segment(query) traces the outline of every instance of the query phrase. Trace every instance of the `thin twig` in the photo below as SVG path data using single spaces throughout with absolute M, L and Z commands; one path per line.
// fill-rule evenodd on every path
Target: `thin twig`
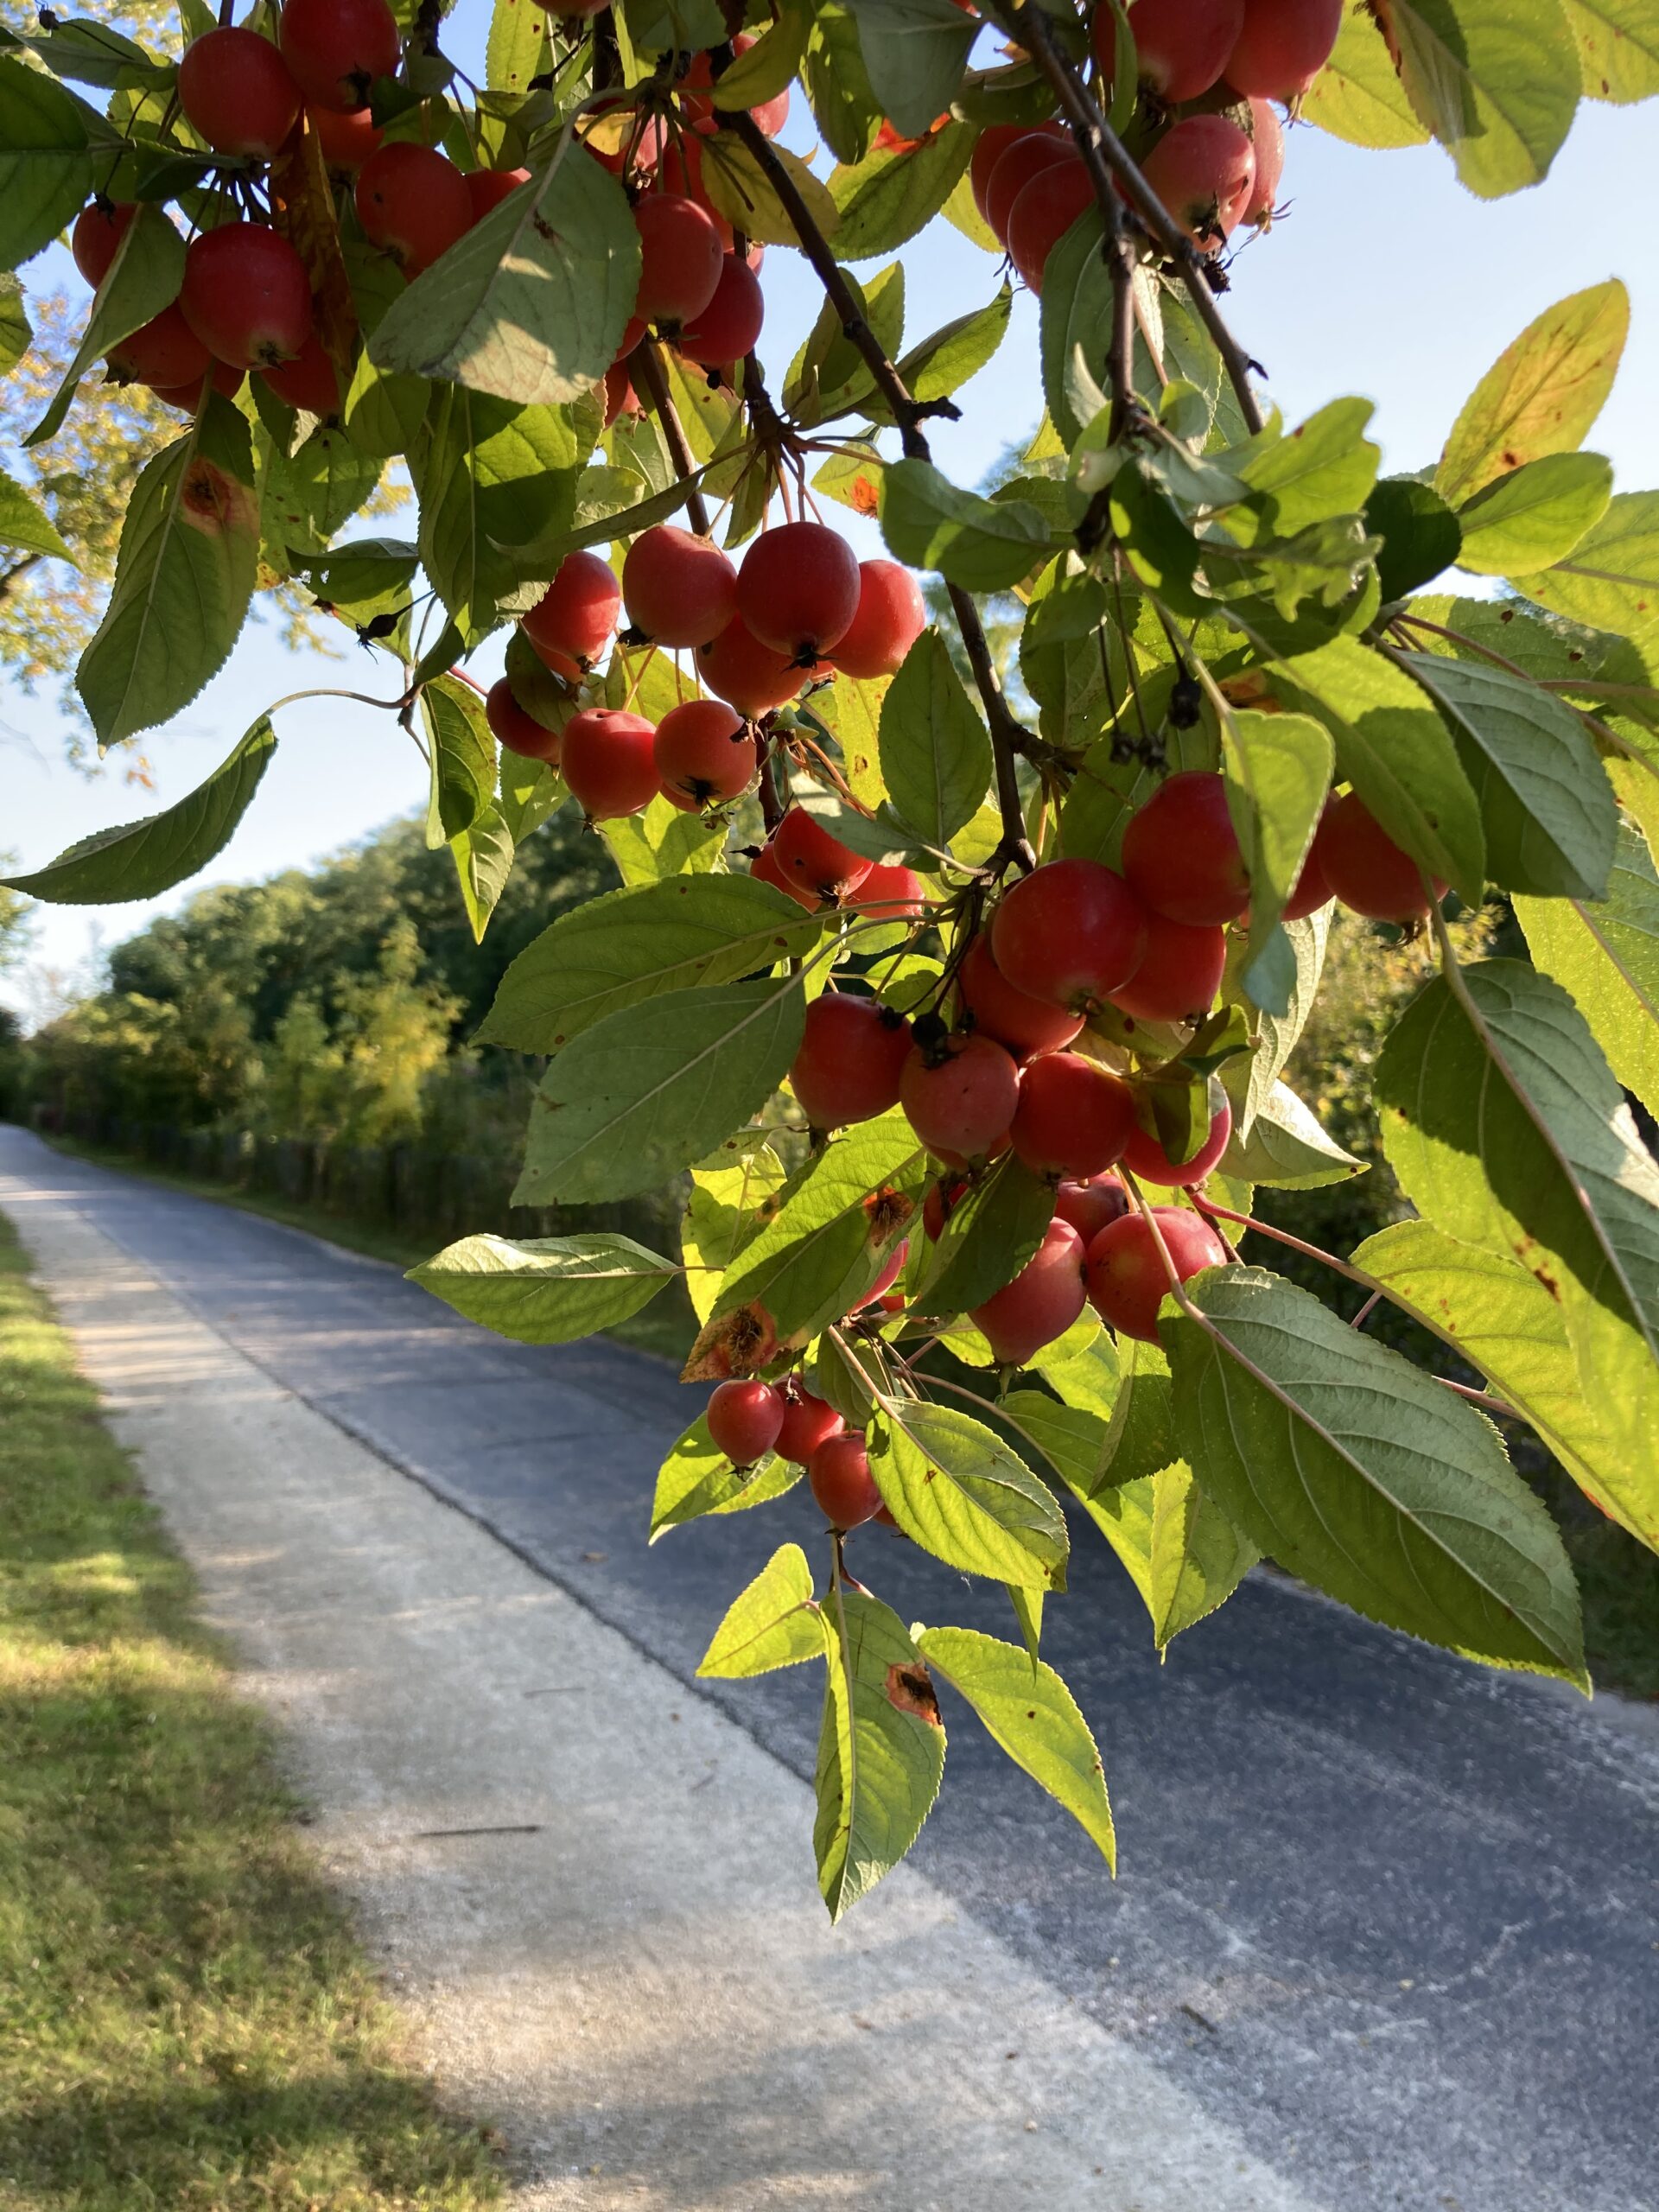
M 931 464 L 931 448 L 919 424 L 929 416 L 957 413 L 949 402 L 919 402 L 914 399 L 870 327 L 842 270 L 784 163 L 747 111 L 715 111 L 720 126 L 734 133 L 753 158 L 785 210 L 804 253 L 817 276 L 847 337 L 864 361 L 899 430 L 905 456 Z M 991 732 L 1002 835 L 992 867 L 1014 866 L 1029 873 L 1036 860 L 1025 830 L 1015 765 L 1027 736 L 1007 703 L 976 603 L 965 589 L 947 581 L 947 590 Z
M 1027 0 L 1020 8 L 997 12 L 1004 27 L 1040 67 L 1054 88 L 1075 133 L 1085 134 L 1098 150 L 1105 166 L 1120 182 L 1154 241 L 1176 266 L 1197 313 L 1217 349 L 1248 430 L 1254 435 L 1264 429 L 1265 421 L 1249 381 L 1249 372 L 1265 373 L 1233 337 L 1217 306 L 1208 279 L 1206 259 L 1199 255 L 1183 228 L 1168 212 L 1109 124 L 1069 60 L 1056 46 L 1037 0 Z
M 697 466 L 671 398 L 655 342 L 648 335 L 643 338 L 628 359 L 628 374 L 658 416 L 677 474 L 686 485 L 686 510 L 696 536 L 706 537 L 711 534 L 708 508 L 697 480 Z

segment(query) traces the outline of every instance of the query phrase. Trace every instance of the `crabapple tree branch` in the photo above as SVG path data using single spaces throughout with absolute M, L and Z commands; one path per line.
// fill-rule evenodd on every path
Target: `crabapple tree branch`
M 686 509 L 696 535 L 707 538 L 712 528 L 707 505 L 697 480 L 697 467 L 668 390 L 656 343 L 649 335 L 642 339 L 627 361 L 631 378 L 643 392 L 662 429 L 677 474 L 686 483 Z

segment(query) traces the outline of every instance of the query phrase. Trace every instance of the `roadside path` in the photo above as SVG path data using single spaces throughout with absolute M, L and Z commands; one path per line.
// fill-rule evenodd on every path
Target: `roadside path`
M 692 1400 L 661 1366 L 605 1343 L 537 1352 L 482 1335 L 384 1268 L 272 1224 L 55 1155 L 22 1132 L 0 1127 L 0 1191 L 226 1624 L 292 1734 L 323 1847 L 410 2000 L 440 2081 L 504 2128 L 528 2175 L 520 2206 L 721 2212 L 767 2205 L 968 2212 L 1020 2202 L 1116 2212 L 1655 2212 L 1652 2084 L 1659 2026 L 1659 1742 L 1641 1713 L 1602 1718 L 1548 1688 L 1483 1674 L 1259 1580 L 1157 1664 L 1122 1571 L 1083 1535 L 1070 1596 L 1051 1607 L 1046 1644 L 1097 1729 L 1118 1815 L 1123 1877 L 1113 1889 L 1071 1825 L 954 1710 L 944 1794 L 911 1862 L 832 1934 L 812 1888 L 808 1788 L 817 1701 L 805 1669 L 711 1694 L 686 1681 L 724 1604 L 785 1536 L 814 1542 L 805 1499 L 642 1541 L 652 1477 Z M 873 1533 L 862 1572 L 905 1615 L 1008 1630 L 996 1599 Z

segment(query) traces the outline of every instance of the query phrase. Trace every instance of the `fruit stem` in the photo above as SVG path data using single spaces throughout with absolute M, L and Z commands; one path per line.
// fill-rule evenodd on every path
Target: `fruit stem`
M 1206 265 L 1181 226 L 1168 212 L 1109 124 L 1066 55 L 1057 47 L 1040 6 L 1025 0 L 1020 6 L 993 10 L 1006 31 L 1032 56 L 1052 86 L 1099 193 L 1101 175 L 1115 175 L 1157 245 L 1175 264 L 1197 314 L 1217 346 L 1249 434 L 1257 435 L 1266 425 L 1249 380 L 1249 372 L 1265 373 L 1233 337 L 1220 312 L 1206 272 Z M 1122 232 L 1102 200 L 1109 238 Z M 1114 351 L 1118 344 L 1117 318 L 1115 315 Z M 1116 200 L 1115 188 L 1106 197 Z
M 804 254 L 815 271 L 849 340 L 862 358 L 899 431 L 905 457 L 931 463 L 931 447 L 919 424 L 928 415 L 957 414 L 950 403 L 915 401 L 867 321 L 827 242 L 784 163 L 748 111 L 715 110 L 719 127 L 733 131 L 753 156 L 786 211 Z M 1029 874 L 1036 859 L 1027 836 L 1018 785 L 1017 760 L 1027 736 L 1007 703 L 976 601 L 965 589 L 946 579 L 949 596 L 990 728 L 1002 836 L 990 865 L 996 874 L 1013 865 Z
M 647 335 L 641 340 L 627 360 L 630 378 L 643 392 L 659 422 L 677 476 L 686 484 L 686 510 L 697 537 L 710 537 L 710 523 L 707 505 L 697 480 L 697 466 L 670 394 L 655 342 Z

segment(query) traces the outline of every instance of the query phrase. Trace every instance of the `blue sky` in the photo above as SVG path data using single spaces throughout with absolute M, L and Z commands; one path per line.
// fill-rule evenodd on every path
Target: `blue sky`
M 1481 203 L 1465 193 L 1438 147 L 1383 154 L 1347 148 L 1310 127 L 1292 131 L 1283 190 L 1289 214 L 1238 258 L 1229 308 L 1235 328 L 1268 372 L 1272 395 L 1293 422 L 1332 397 L 1356 391 L 1375 400 L 1386 469 L 1410 469 L 1433 461 L 1463 398 L 1500 348 L 1550 301 L 1617 273 L 1632 290 L 1632 327 L 1619 385 L 1589 442 L 1613 458 L 1622 489 L 1659 484 L 1659 441 L 1651 396 L 1659 390 L 1659 271 L 1637 185 L 1651 175 L 1653 111 L 1586 105 L 1546 183 L 1501 202 Z M 288 652 L 268 622 L 251 626 L 223 673 L 175 724 L 139 741 L 155 776 L 155 796 L 126 786 L 118 766 L 93 781 L 64 764 L 64 725 L 53 702 L 0 683 L 0 842 L 37 866 L 78 837 L 170 804 L 203 779 L 265 703 L 313 683 L 389 692 L 388 671 L 352 645 L 341 661 Z M 278 719 L 279 749 L 251 810 L 202 881 L 247 879 L 317 859 L 423 799 L 423 765 L 391 716 L 326 699 L 287 709 Z M 964 421 L 931 429 L 939 465 L 969 483 L 1036 417 L 1035 302 L 1022 294 L 1000 354 L 961 396 Z M 906 251 L 909 342 L 995 294 L 997 265 L 942 222 Z M 37 910 L 32 966 L 67 972 L 188 895 L 184 887 L 153 906 Z M 773 248 L 764 272 L 769 310 L 762 356 L 780 372 L 818 306 L 814 281 L 800 257 Z M 0 979 L 0 1000 L 28 1007 L 36 997 L 26 973 Z M 57 280 L 67 257 L 55 250 L 24 274 L 41 286 Z M 804 150 L 811 143 L 796 118 L 787 136 Z M 474 665 L 486 676 L 499 656 L 485 652 Z

